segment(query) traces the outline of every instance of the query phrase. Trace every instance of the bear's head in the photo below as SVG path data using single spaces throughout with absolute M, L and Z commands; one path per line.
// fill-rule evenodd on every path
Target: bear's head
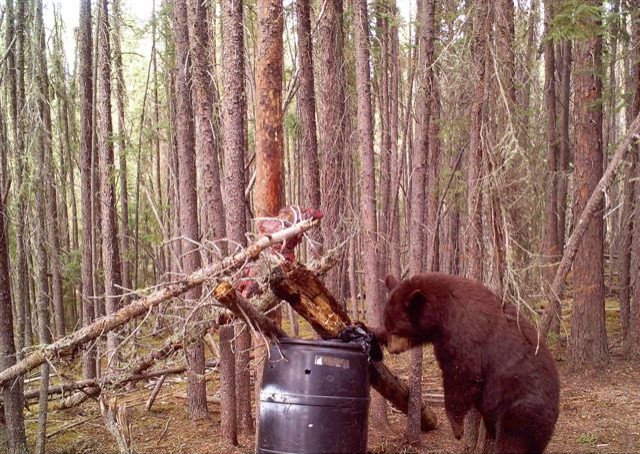
M 439 310 L 438 305 L 430 300 L 416 277 L 402 281 L 390 275 L 384 280 L 388 295 L 384 312 L 384 332 L 379 337 L 379 341 L 385 345 L 390 353 L 395 354 L 400 353 L 432 340 L 433 336 L 437 333 L 438 323 L 437 319 Z

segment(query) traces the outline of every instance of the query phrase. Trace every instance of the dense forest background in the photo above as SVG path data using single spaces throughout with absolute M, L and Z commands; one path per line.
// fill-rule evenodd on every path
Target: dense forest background
M 44 2 L 40 0 L 5 0 L 0 9 L 0 205 L 3 227 L 0 243 L 0 380 L 4 413 L 0 426 L 9 453 L 24 453 L 29 445 L 45 453 L 47 414 L 98 400 L 103 421 L 122 453 L 133 449 L 119 400 L 127 393 L 127 377 L 151 372 L 150 379 L 186 373 L 188 416 L 208 419 L 207 391 L 220 394 L 223 442 L 237 445 L 237 434 L 253 435 L 255 398 L 264 339 L 222 310 L 210 285 L 199 285 L 140 314 L 140 318 L 73 344 L 73 351 L 47 353 L 16 377 L 1 372 L 70 338 L 100 317 L 115 317 L 119 309 L 247 246 L 261 234 L 275 232 L 262 222 L 278 218 L 285 227 L 321 212 L 320 227 L 307 231 L 296 258 L 310 266 L 331 257 L 322 279 L 353 319 L 378 326 L 384 300 L 383 277 L 437 271 L 477 278 L 538 323 L 542 335 L 563 354 L 570 371 L 607 368 L 613 359 L 640 356 L 640 221 L 638 147 L 640 100 L 640 3 L 636 0 L 591 1 L 569 0 L 494 1 L 376 0 L 183 0 Z M 411 352 L 408 441 L 419 441 L 423 349 Z M 307 325 L 284 303 L 274 319 L 293 335 L 309 334 Z M 388 428 L 389 406 L 375 393 L 371 418 Z M 237 288 L 255 306 L 268 285 L 256 278 L 256 288 Z M 39 398 L 39 409 L 25 432 L 23 402 Z M 76 384 L 61 399 L 50 390 L 68 381 Z M 217 357 L 221 375 L 213 387 L 207 375 Z M 39 374 L 23 375 L 40 365 Z

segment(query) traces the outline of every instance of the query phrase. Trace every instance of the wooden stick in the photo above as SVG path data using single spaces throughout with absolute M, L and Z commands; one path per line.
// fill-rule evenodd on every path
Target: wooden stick
M 159 379 L 154 387 L 154 388 L 147 402 L 146 407 L 147 412 L 150 411 L 156 398 L 164 383 L 167 376 L 167 374 L 163 374 Z
M 227 256 L 224 260 L 200 269 L 181 280 L 164 286 L 160 289 L 138 299 L 114 313 L 96 320 L 92 323 L 50 344 L 41 347 L 14 365 L 0 372 L 0 386 L 4 386 L 8 383 L 47 361 L 59 356 L 71 355 L 82 345 L 123 325 L 129 321 L 144 314 L 152 308 L 220 275 L 242 267 L 245 263 L 256 259 L 264 249 L 301 234 L 318 224 L 318 220 L 305 220 L 283 230 L 262 237 L 245 249 L 231 256 Z

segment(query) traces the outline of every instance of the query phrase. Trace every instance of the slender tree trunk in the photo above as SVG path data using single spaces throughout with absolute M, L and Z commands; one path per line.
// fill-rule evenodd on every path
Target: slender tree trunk
M 130 236 L 129 221 L 129 206 L 127 166 L 127 142 L 128 138 L 125 120 L 125 100 L 126 94 L 121 45 L 121 24 L 122 20 L 121 0 L 113 0 L 114 30 L 114 60 L 116 80 L 116 92 L 118 133 L 117 138 L 119 162 L 120 182 L 120 239 L 119 248 L 121 256 L 120 268 L 122 288 L 132 289 L 131 272 L 131 265 L 129 257 L 129 240 Z M 123 295 L 122 300 L 123 305 L 127 304 L 129 300 L 128 295 Z
M 630 196 L 634 203 L 633 210 L 629 207 L 629 214 L 634 216 L 630 228 L 628 246 L 631 250 L 631 256 L 629 262 L 630 275 L 635 277 L 630 283 L 633 291 L 630 304 L 628 328 L 624 346 L 624 353 L 626 357 L 640 357 L 640 277 L 638 277 L 640 270 L 640 202 L 638 202 L 638 194 L 640 194 L 639 172 L 640 152 L 640 145 L 636 142 L 634 147 L 632 160 L 635 164 L 635 188 L 629 187 Z M 636 56 L 640 56 L 640 48 L 637 47 L 640 42 L 640 1 L 636 0 L 630 3 L 632 26 L 632 30 L 636 52 Z M 634 91 L 635 96 L 633 100 L 634 106 L 633 111 L 637 116 L 640 111 L 640 60 L 636 60 L 635 68 Z
M 375 171 L 373 117 L 371 94 L 370 65 L 369 28 L 367 5 L 366 0 L 354 0 L 355 25 L 356 68 L 357 114 L 359 152 L 361 179 L 360 209 L 363 230 L 362 234 L 364 257 L 364 274 L 366 298 L 366 315 L 367 323 L 371 326 L 382 326 L 382 319 L 380 297 L 380 286 L 378 276 L 378 245 L 376 211 L 376 186 Z M 373 424 L 388 426 L 385 400 L 375 392 L 372 402 Z
M 230 444 L 234 446 L 238 445 L 237 432 L 236 409 L 236 393 L 235 382 L 233 379 L 225 380 L 224 377 L 235 377 L 235 356 L 231 345 L 234 338 L 234 326 L 231 324 L 220 326 L 220 352 L 221 386 L 220 394 L 221 396 L 221 430 L 223 439 Z
M 8 214 L 5 204 L 5 198 L 0 196 L 0 372 L 16 364 L 16 352 L 14 340 L 14 328 L 12 308 L 11 287 L 8 240 Z M 7 454 L 28 454 L 25 433 L 23 411 L 24 406 L 23 389 L 23 379 L 19 378 L 6 384 L 0 388 L 2 394 L 4 411 L 3 418 L 5 423 L 6 447 L 0 442 L 0 448 L 5 447 Z M 0 152 L 5 153 L 6 149 Z
M 566 234 L 567 200 L 570 165 L 570 137 L 569 132 L 570 124 L 569 120 L 571 107 L 570 102 L 571 93 L 570 88 L 571 60 L 571 41 L 567 39 L 561 41 L 560 48 L 561 52 L 560 69 L 560 100 L 559 104 L 560 108 L 560 128 L 559 159 L 558 166 L 559 170 L 557 182 L 558 200 L 558 238 L 559 252 L 563 253 Z
M 640 287 L 637 276 L 633 281 L 632 276 L 632 270 L 637 270 L 638 254 L 633 252 L 634 243 L 638 243 L 638 231 L 636 227 L 637 222 L 634 218 L 634 206 L 636 211 L 639 204 L 636 200 L 638 193 L 638 184 L 632 179 L 637 176 L 639 152 L 640 148 L 636 145 L 636 150 L 631 152 L 631 164 L 627 171 L 624 187 L 623 205 L 621 218 L 619 252 L 619 287 L 620 319 L 622 334 L 626 338 L 629 332 L 631 311 L 632 313 L 631 303 L 632 293 L 636 287 Z M 628 127 L 640 110 L 640 46 L 640 6 L 640 2 L 636 1 L 630 5 L 636 7 L 631 14 L 632 48 L 637 49 L 632 54 L 635 58 L 635 63 L 631 73 L 630 87 L 633 97 L 627 106 L 626 118 Z M 634 339 L 626 342 L 627 347 L 633 345 Z M 636 263 L 632 265 L 632 257 Z
M 20 122 L 22 116 L 18 114 L 18 105 L 23 103 L 18 101 L 18 87 L 17 83 L 18 73 L 17 62 L 18 34 L 16 33 L 13 0 L 6 0 L 5 15 L 6 22 L 5 33 L 5 42 L 7 62 L 7 84 L 10 117 L 12 121 L 12 128 L 13 148 L 18 166 L 17 184 L 20 188 L 21 178 L 19 173 L 22 153 L 23 140 Z M 21 283 L 27 279 L 19 273 L 16 280 L 18 284 L 15 306 L 16 319 L 16 335 L 15 340 L 18 356 L 21 357 L 21 353 L 25 345 L 26 332 L 29 328 L 26 316 L 26 300 L 22 299 L 24 287 Z M 21 242 L 20 232 L 18 232 L 16 251 L 18 266 L 20 265 L 21 256 L 24 252 Z M 5 151 L 3 161 L 9 154 L 9 150 Z M 3 179 L 2 186 L 4 188 L 7 181 Z M 18 215 L 18 224 L 20 224 L 20 216 Z
M 284 201 L 283 159 L 284 158 L 282 112 L 283 52 L 282 32 L 283 28 L 282 0 L 257 0 L 258 22 L 257 27 L 256 74 L 256 99 L 255 103 L 256 115 L 256 171 L 255 196 L 256 216 L 261 217 L 276 217 Z
M 117 311 L 120 305 L 120 291 L 117 286 L 121 285 L 120 262 L 116 217 L 116 203 L 114 181 L 113 131 L 111 117 L 111 55 L 110 46 L 108 0 L 102 0 L 99 27 L 98 84 L 97 104 L 99 121 L 97 125 L 97 147 L 99 156 L 101 229 L 104 278 L 105 314 L 109 315 Z M 108 332 L 107 337 L 107 362 L 110 368 L 115 366 L 117 362 L 117 350 L 119 342 L 117 332 Z
M 55 324 L 55 334 L 60 337 L 65 336 L 65 319 L 62 290 L 62 280 L 60 260 L 60 249 L 57 202 L 53 171 L 52 128 L 50 107 L 49 84 L 45 38 L 45 34 L 42 22 L 42 7 L 41 0 L 37 0 L 36 7 L 35 29 L 37 48 L 36 53 L 38 61 L 36 78 L 39 90 L 38 105 L 39 118 L 43 129 L 39 146 L 43 148 L 39 164 L 42 168 L 44 177 L 41 181 L 45 194 L 45 201 L 39 214 L 46 213 L 46 225 L 48 254 L 52 276 L 52 299 Z
M 83 323 L 85 327 L 95 319 L 93 299 L 94 291 L 92 272 L 92 240 L 91 179 L 91 146 L 93 131 L 93 105 L 92 100 L 93 84 L 92 71 L 91 4 L 91 0 L 82 0 L 80 4 L 79 43 L 79 56 L 80 72 L 79 76 L 80 118 L 80 161 L 81 183 L 82 241 L 81 274 L 82 292 Z M 92 344 L 88 344 L 83 355 L 83 378 L 87 379 L 96 378 L 96 353 L 95 348 Z
M 576 42 L 575 54 L 574 113 L 575 147 L 575 210 L 580 214 L 602 175 L 603 148 L 602 141 L 602 106 L 599 102 L 602 95 L 602 81 L 600 77 L 602 66 L 602 37 L 597 31 L 601 25 L 600 18 L 590 18 L 583 25 L 592 31 L 588 37 Z M 605 325 L 604 294 L 603 219 L 600 214 L 592 218 L 576 255 L 574 265 L 574 299 L 568 351 L 572 367 L 576 368 L 586 365 L 595 365 L 609 362 L 609 355 Z M 595 7 L 600 6 L 596 0 L 589 3 Z M 599 211 L 604 207 L 601 201 Z
M 235 322 L 235 349 L 236 405 L 237 424 L 238 430 L 247 435 L 254 434 L 254 424 L 252 416 L 251 399 L 251 383 L 250 379 L 251 365 L 250 356 L 252 345 L 250 329 L 244 322 Z
M 428 162 L 429 148 L 429 138 L 433 89 L 433 72 L 432 68 L 434 49 L 435 2 L 431 0 L 423 0 L 418 13 L 418 67 L 420 68 L 416 102 L 418 113 L 416 128 L 416 137 L 413 147 L 412 160 L 411 193 L 410 197 L 411 205 L 409 239 L 409 268 L 411 275 L 417 274 L 430 267 L 423 258 L 426 251 L 424 241 L 429 236 L 423 234 L 423 226 L 426 194 L 425 185 L 426 166 L 433 163 Z M 422 348 L 414 348 L 411 353 L 410 390 L 406 435 L 408 443 L 419 444 L 420 426 L 420 411 L 422 403 L 422 373 L 423 353 Z M 435 181 L 429 181 L 430 191 L 437 191 Z
M 189 82 L 191 78 L 188 62 L 190 45 L 189 41 L 187 15 L 187 6 L 185 2 L 175 2 L 173 10 L 173 22 L 176 52 L 176 64 L 175 91 L 177 130 L 178 174 L 180 189 L 179 218 L 182 241 L 182 272 L 188 274 L 200 268 L 201 258 L 197 243 L 200 238 L 199 232 L 196 183 L 197 178 L 195 149 L 194 126 Z M 188 385 L 187 394 L 190 417 L 196 419 L 208 416 L 206 396 L 206 383 L 204 379 L 205 366 L 203 341 L 199 339 L 186 349 L 188 369 Z M 201 296 L 201 287 L 196 287 L 185 294 L 185 298 L 192 305 L 196 305 Z M 200 320 L 201 315 L 197 313 L 190 317 L 194 323 Z
M 545 77 L 544 93 L 547 119 L 546 126 L 547 152 L 547 175 L 546 194 L 545 227 L 543 245 L 545 268 L 544 274 L 547 285 L 551 285 L 556 269 L 560 248 L 558 237 L 558 195 L 557 164 L 559 152 L 556 124 L 557 118 L 556 107 L 557 103 L 556 96 L 556 73 L 554 43 L 550 36 L 551 30 L 551 23 L 554 17 L 553 0 L 545 0 L 545 32 L 546 36 L 544 49 Z M 553 315 L 554 323 L 551 328 L 554 333 L 558 333 L 560 317 L 559 307 L 552 305 L 557 311 Z
M 321 207 L 320 182 L 317 135 L 316 128 L 316 105 L 314 89 L 313 58 L 310 13 L 310 0 L 298 0 L 296 4 L 296 10 L 298 27 L 297 31 L 299 51 L 298 51 L 300 74 L 298 94 L 298 106 L 300 117 L 301 159 L 303 171 L 304 203 L 305 207 L 317 209 Z M 309 234 L 309 239 L 317 244 L 310 244 L 307 249 L 309 257 L 313 256 L 322 240 L 320 229 L 313 229 Z
M 466 276 L 479 281 L 483 281 L 483 255 L 482 184 L 483 137 L 482 133 L 486 108 L 487 88 L 486 72 L 491 4 L 485 0 L 481 0 L 477 5 L 473 25 L 473 40 L 472 47 L 473 69 L 473 80 L 475 84 L 475 91 L 473 95 L 471 110 L 472 125 L 467 166 L 467 206 L 466 257 Z M 479 447 L 479 434 L 480 416 L 477 410 L 471 410 L 465 419 L 464 437 L 465 451 L 474 453 Z
M 211 47 L 208 25 L 206 20 L 208 7 L 201 0 L 189 0 L 189 21 L 191 38 L 190 42 L 191 48 L 190 56 L 193 81 L 193 87 L 196 127 L 196 154 L 203 196 L 204 211 L 206 222 L 203 231 L 203 238 L 211 240 L 217 240 L 226 236 L 225 216 L 222 198 L 218 153 L 220 149 L 216 128 L 217 118 L 213 118 L 213 93 L 214 89 L 210 74 L 215 69 L 209 62 Z
M 324 216 L 322 226 L 323 247 L 330 250 L 339 243 L 343 236 L 342 218 L 347 201 L 345 197 L 345 156 L 347 156 L 345 134 L 346 109 L 345 105 L 344 44 L 342 20 L 343 16 L 343 0 L 327 0 L 324 4 L 324 14 L 318 18 L 316 50 L 316 79 L 318 118 L 320 168 L 321 210 Z M 328 272 L 325 279 L 328 288 L 337 289 L 342 288 L 340 280 L 340 266 L 336 266 Z
M 222 102 L 223 116 L 224 168 L 224 202 L 226 218 L 226 235 L 232 243 L 231 252 L 234 244 L 245 246 L 247 227 L 245 212 L 245 199 L 244 192 L 245 188 L 244 167 L 246 125 L 245 118 L 246 105 L 244 83 L 244 58 L 243 17 L 243 2 L 239 0 L 221 0 L 222 19 L 222 66 L 226 69 L 223 73 L 223 93 Z

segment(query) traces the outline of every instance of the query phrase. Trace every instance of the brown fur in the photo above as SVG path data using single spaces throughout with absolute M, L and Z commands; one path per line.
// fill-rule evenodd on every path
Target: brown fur
M 559 376 L 553 358 L 531 322 L 511 305 L 502 305 L 497 296 L 487 288 L 476 281 L 438 273 L 416 275 L 402 282 L 389 275 L 386 282 L 389 292 L 384 319 L 384 329 L 375 334 L 391 353 L 398 353 L 414 346 L 431 342 L 443 376 L 446 413 L 456 438 L 462 438 L 465 414 L 474 406 L 482 415 L 488 437 L 495 440 L 495 453 L 542 453 L 550 440 L 559 414 Z

